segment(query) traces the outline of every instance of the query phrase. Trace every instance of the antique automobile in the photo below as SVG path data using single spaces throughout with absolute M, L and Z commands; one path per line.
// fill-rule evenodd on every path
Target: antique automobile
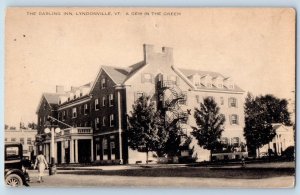
M 23 186 L 29 186 L 28 183 L 30 179 L 25 167 L 28 162 L 28 160 L 24 160 L 23 157 L 23 149 L 22 144 L 18 143 L 5 143 L 5 172 L 4 170 L 5 177 L 5 181 L 6 185 L 17 187 Z

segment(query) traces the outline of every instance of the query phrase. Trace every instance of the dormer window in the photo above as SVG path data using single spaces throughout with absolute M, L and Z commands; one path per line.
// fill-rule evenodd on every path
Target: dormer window
M 231 78 L 228 78 L 224 79 L 224 85 L 229 89 L 234 89 L 234 84 L 232 79 Z

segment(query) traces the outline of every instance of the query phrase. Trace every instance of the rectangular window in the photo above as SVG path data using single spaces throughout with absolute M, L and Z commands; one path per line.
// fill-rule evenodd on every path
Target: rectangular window
M 220 104 L 223 105 L 224 105 L 224 97 L 220 97 Z
M 24 138 L 20 138 L 20 143 L 23 144 L 24 144 Z
M 183 105 L 187 105 L 187 92 L 182 92 L 181 97 L 182 95 L 182 99 L 179 99 L 179 102 L 178 100 L 179 104 Z
M 32 152 L 33 150 L 33 146 L 29 146 L 28 148 L 29 152 Z
M 7 142 L 7 138 L 5 138 L 5 142 Z
M 114 115 L 112 113 L 110 116 L 110 127 L 113 127 L 114 125 Z
M 229 103 L 229 107 L 237 107 L 237 99 L 232 97 L 228 99 Z
M 142 83 L 146 82 L 150 82 L 151 84 L 152 80 L 152 74 L 148 73 L 144 73 L 142 76 Z
M 76 118 L 77 116 L 77 108 L 75 107 L 76 108 L 72 108 L 72 118 Z
M 107 140 L 106 138 L 103 138 L 103 148 L 104 150 L 108 149 L 108 145 Z
M 100 126 L 100 123 L 99 118 L 95 118 L 95 129 L 98 130 L 99 130 Z
M 233 137 L 232 139 L 231 137 L 231 142 L 234 147 L 238 147 L 240 142 L 239 137 Z
M 238 125 L 238 115 L 234 114 L 232 115 L 230 115 L 230 121 L 232 125 Z
M 11 142 L 16 142 L 16 138 L 11 138 Z
M 99 110 L 99 100 L 97 99 L 95 99 L 95 109 L 96 111 Z
M 30 145 L 31 145 L 31 138 L 27 138 L 27 144 Z
M 86 116 L 89 112 L 89 109 L 88 104 L 84 104 L 84 113 Z
M 137 100 L 143 96 L 145 94 L 142 92 L 136 92 L 136 96 L 135 100 Z
M 102 118 L 102 126 L 106 126 L 106 120 L 107 120 L 105 116 Z
M 58 120 L 61 120 L 61 113 L 59 111 L 58 116 Z
M 65 121 L 66 119 L 66 113 L 65 109 L 62 113 L 62 121 Z
M 114 104 L 114 96 L 115 95 L 111 94 L 109 96 L 109 106 L 113 106 Z
M 196 95 L 196 102 L 199 103 L 200 103 L 200 96 L 198 95 Z
M 221 144 L 226 145 L 230 144 L 229 143 L 229 139 L 226 137 L 222 137 L 221 140 Z
M 103 107 L 106 106 L 106 96 L 103 96 L 102 99 L 102 105 Z
M 106 88 L 106 79 L 104 78 L 102 78 L 101 83 L 101 87 L 102 89 Z

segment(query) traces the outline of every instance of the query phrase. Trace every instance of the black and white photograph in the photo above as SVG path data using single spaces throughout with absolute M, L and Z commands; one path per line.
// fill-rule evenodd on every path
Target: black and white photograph
M 4 182 L 6 186 L 30 188 L 53 187 L 133 187 L 216 188 L 295 188 L 295 182 L 296 108 L 295 104 L 296 88 L 296 11 L 291 8 L 214 8 L 136 7 L 132 8 L 110 7 L 10 7 L 6 9 L 5 28 L 5 71 L 4 117 L 5 139 L 4 147 L 5 161 Z

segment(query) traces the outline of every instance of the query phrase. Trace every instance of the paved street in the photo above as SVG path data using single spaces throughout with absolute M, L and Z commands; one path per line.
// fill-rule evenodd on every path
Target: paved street
M 86 167 L 78 167 L 73 170 L 58 170 L 57 175 L 49 176 L 46 171 L 45 174 L 44 183 L 37 183 L 37 170 L 30 170 L 29 173 L 32 179 L 30 186 L 35 187 L 67 187 L 78 187 L 82 186 L 86 187 L 90 186 L 109 187 L 114 187 L 118 186 L 123 187 L 150 187 L 154 186 L 159 187 L 163 186 L 170 187 L 247 187 L 263 188 L 286 187 L 292 187 L 294 182 L 293 170 L 289 170 L 290 164 L 286 163 L 275 163 L 271 164 L 264 164 L 260 167 L 254 164 L 245 169 L 238 167 L 186 167 L 182 165 L 172 166 L 164 165 L 163 167 L 155 166 L 108 166 Z

